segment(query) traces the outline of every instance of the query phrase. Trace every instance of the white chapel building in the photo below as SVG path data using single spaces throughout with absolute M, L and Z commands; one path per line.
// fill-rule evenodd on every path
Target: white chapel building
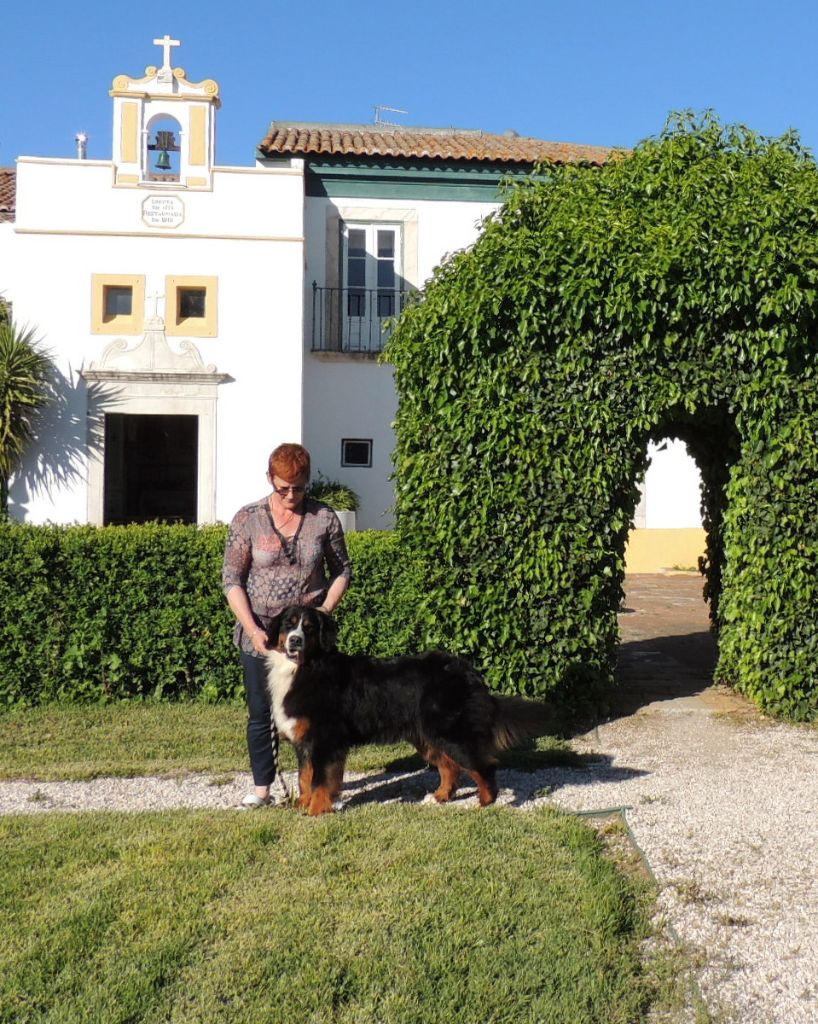
M 239 506 L 265 493 L 266 456 L 281 441 L 302 441 L 312 453 L 314 474 L 344 482 L 360 495 L 359 530 L 391 527 L 393 422 L 397 404 L 390 366 L 378 361 L 391 318 L 400 312 L 407 292 L 421 287 L 446 255 L 475 241 L 485 216 L 498 207 L 500 179 L 528 173 L 537 161 L 602 163 L 608 150 L 484 132 L 374 125 L 272 123 L 257 149 L 255 166 L 227 168 L 215 161 L 220 86 L 212 79 L 192 83 L 173 61 L 179 42 L 166 36 L 155 41 L 163 62 L 140 77 L 117 75 L 110 90 L 113 120 L 111 160 L 85 160 L 81 138 L 74 158 L 19 157 L 16 169 L 0 169 L 0 290 L 18 324 L 33 324 L 58 365 L 57 400 L 46 414 L 35 446 L 10 485 L 10 515 L 22 521 L 109 524 L 157 519 L 203 523 L 228 520 Z M 704 546 L 699 510 L 698 475 L 682 444 L 675 441 L 652 459 L 629 553 L 629 567 L 643 571 L 693 562 Z

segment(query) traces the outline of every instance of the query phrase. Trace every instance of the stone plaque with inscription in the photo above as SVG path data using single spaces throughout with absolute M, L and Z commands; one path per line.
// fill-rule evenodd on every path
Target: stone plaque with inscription
M 155 228 L 173 229 L 181 225 L 184 219 L 185 210 L 182 200 L 176 196 L 167 196 L 153 195 L 145 198 L 142 203 L 142 219 L 147 226 Z

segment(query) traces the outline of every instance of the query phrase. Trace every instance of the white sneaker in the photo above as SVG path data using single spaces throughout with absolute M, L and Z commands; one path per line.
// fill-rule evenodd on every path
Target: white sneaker
M 255 793 L 248 793 L 242 800 L 240 806 L 245 809 L 256 809 L 271 805 L 272 801 L 269 796 L 265 798 L 259 796 Z

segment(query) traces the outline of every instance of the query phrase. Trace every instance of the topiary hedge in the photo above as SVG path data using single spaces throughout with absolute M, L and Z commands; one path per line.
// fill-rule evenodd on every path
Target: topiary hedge
M 626 544 L 650 441 L 673 435 L 687 441 L 702 470 L 704 519 L 707 530 L 706 591 L 721 645 L 717 674 L 769 710 L 803 720 L 818 716 L 818 377 L 818 169 L 795 135 L 765 139 L 742 127 L 724 127 L 714 118 L 682 115 L 630 154 L 615 155 L 602 169 L 570 165 L 541 168 L 538 176 L 513 189 L 476 244 L 441 266 L 421 297 L 404 312 L 387 347 L 399 395 L 396 457 L 398 526 L 403 547 L 422 563 L 426 583 L 423 619 L 427 637 L 473 656 L 497 688 L 530 694 L 613 679 Z
M 51 701 L 110 701 L 123 698 L 198 697 L 208 700 L 231 699 L 242 695 L 241 674 L 232 639 L 233 620 L 221 591 L 221 566 L 226 534 L 225 526 L 195 527 L 152 524 L 125 527 L 39 526 L 0 523 L 0 706 Z M 394 533 L 353 533 L 347 538 L 355 576 L 349 592 L 337 613 L 342 649 L 387 655 L 411 649 L 417 644 L 417 580 L 410 563 L 399 557 Z

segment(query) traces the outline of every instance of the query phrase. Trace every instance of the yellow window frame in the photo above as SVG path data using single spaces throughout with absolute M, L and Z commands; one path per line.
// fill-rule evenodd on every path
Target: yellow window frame
M 218 278 L 214 276 L 187 276 L 175 275 L 166 277 L 165 295 L 166 299 L 166 333 L 170 335 L 196 337 L 216 337 L 218 333 Z M 180 312 L 181 294 L 185 288 L 205 290 L 205 315 L 201 317 L 183 317 Z
M 95 334 L 130 334 L 134 335 L 143 333 L 144 321 L 145 279 L 144 275 L 102 274 L 94 273 L 92 277 L 91 332 Z M 112 287 L 130 287 L 132 291 L 131 314 L 105 315 L 105 290 Z

